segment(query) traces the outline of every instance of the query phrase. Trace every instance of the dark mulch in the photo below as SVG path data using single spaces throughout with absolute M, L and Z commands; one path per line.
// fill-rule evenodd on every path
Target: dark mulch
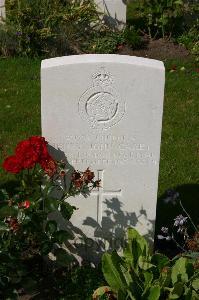
M 142 49 L 137 50 L 133 50 L 125 45 L 122 49 L 118 50 L 118 54 L 125 55 L 129 55 L 143 57 L 156 59 L 161 60 L 173 59 L 180 58 L 187 58 L 190 54 L 188 50 L 182 46 L 171 41 L 163 39 L 161 39 L 157 40 L 145 41 L 145 47 Z

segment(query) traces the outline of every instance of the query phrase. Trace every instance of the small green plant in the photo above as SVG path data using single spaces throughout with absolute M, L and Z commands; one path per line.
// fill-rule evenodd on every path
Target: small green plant
M 128 229 L 128 240 L 126 248 L 123 251 L 123 255 L 119 255 L 115 250 L 111 253 L 105 253 L 102 258 L 102 270 L 109 287 L 99 289 L 94 293 L 93 298 L 94 300 L 101 299 L 102 295 L 107 295 L 107 292 L 113 292 L 110 299 L 127 300 L 138 300 L 179 299 L 187 299 L 194 300 L 199 299 L 199 271 L 196 267 L 194 268 L 195 261 L 193 258 L 186 256 L 177 257 L 170 261 L 166 256 L 158 253 L 151 255 L 147 241 L 134 229 Z

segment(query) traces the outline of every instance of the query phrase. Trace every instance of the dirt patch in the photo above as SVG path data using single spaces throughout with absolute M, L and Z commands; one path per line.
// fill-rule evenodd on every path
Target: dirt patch
M 125 55 L 129 55 L 143 57 L 156 59 L 161 60 L 173 59 L 180 58 L 187 58 L 190 54 L 188 50 L 182 46 L 167 40 L 161 39 L 157 40 L 154 40 L 146 42 L 145 43 L 145 47 L 142 49 L 137 50 L 133 50 L 130 48 L 126 46 L 121 47 L 121 48 L 118 52 L 118 54 Z

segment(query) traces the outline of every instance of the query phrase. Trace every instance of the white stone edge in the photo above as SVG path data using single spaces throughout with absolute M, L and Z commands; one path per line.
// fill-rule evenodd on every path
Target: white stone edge
M 41 65 L 41 69 L 45 69 L 62 66 L 65 65 L 82 64 L 87 63 L 114 63 L 127 64 L 154 68 L 159 69 L 163 71 L 165 70 L 164 64 L 162 61 L 151 59 L 134 56 L 123 55 L 111 54 L 85 54 L 81 55 L 75 55 L 65 56 L 53 58 L 42 60 Z

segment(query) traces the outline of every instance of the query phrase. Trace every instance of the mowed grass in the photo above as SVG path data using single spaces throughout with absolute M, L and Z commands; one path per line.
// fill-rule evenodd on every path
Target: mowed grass
M 166 63 L 166 81 L 164 105 L 164 111 L 162 133 L 162 135 L 160 169 L 159 180 L 159 194 L 162 194 L 166 189 L 180 185 L 189 184 L 199 184 L 199 75 L 197 65 L 193 62 L 187 62 L 178 60 L 180 61 L 171 61 Z M 176 67 L 176 71 L 172 72 L 169 70 Z
M 40 107 L 40 60 L 33 60 L 24 58 L 2 59 L 0 61 L 0 163 L 6 155 L 14 153 L 12 152 L 17 142 L 32 135 L 37 135 L 41 134 Z M 4 173 L 1 167 L 0 176 L 1 176 L 0 183 L 12 177 Z
M 165 190 L 181 185 L 199 184 L 199 138 L 199 75 L 197 67 L 195 63 L 191 61 L 166 61 L 166 83 L 161 151 L 160 171 L 159 182 L 159 195 L 163 194 Z M 17 142 L 32 135 L 37 135 L 41 134 L 40 108 L 40 59 L 16 58 L 2 59 L 0 61 L 0 160 L 1 164 L 4 157 L 11 154 Z M 1 167 L 0 174 L 0 184 L 13 177 L 5 173 Z M 176 71 L 172 72 L 168 71 L 176 64 Z M 185 71 L 180 70 L 182 66 L 185 67 Z

